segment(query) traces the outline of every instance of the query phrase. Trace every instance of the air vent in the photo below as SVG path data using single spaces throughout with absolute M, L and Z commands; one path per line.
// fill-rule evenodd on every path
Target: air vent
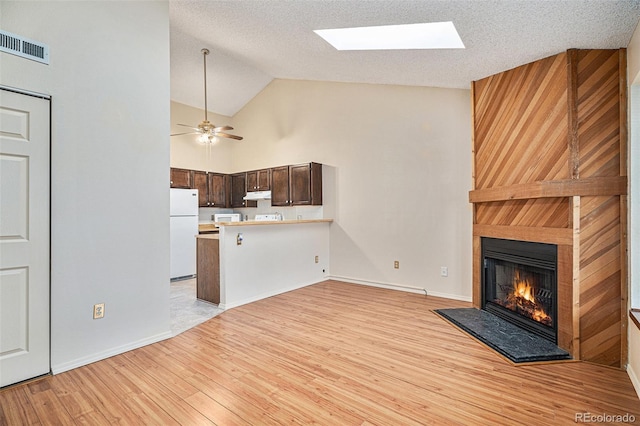
M 49 65 L 49 47 L 45 44 L 28 39 L 0 29 L 0 52 L 8 53 Z

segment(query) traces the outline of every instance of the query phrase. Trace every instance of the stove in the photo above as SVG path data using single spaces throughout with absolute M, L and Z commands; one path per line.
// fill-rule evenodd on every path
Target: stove
M 257 214 L 255 217 L 255 221 L 282 221 L 283 219 L 281 214 L 277 213 L 275 214 Z

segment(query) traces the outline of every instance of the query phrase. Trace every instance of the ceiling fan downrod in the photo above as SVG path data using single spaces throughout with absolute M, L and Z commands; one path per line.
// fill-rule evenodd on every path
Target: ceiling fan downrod
M 203 55 L 204 69 L 204 106 L 205 122 L 207 122 L 208 121 L 207 116 L 208 107 L 207 106 L 207 80 L 206 75 L 207 77 L 206 66 L 206 56 L 210 53 L 209 49 L 203 48 L 201 51 Z

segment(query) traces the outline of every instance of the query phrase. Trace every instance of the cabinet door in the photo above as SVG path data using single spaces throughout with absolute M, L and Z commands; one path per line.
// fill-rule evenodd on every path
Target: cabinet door
M 258 191 L 266 191 L 270 189 L 271 185 L 271 169 L 265 169 L 252 171 L 247 172 L 247 192 Z
M 259 191 L 258 190 L 258 171 L 251 171 L 246 173 L 246 178 L 247 192 Z
M 182 188 L 191 189 L 193 182 L 193 170 L 174 168 L 170 168 L 170 188 Z
M 290 185 L 291 205 L 307 205 L 311 204 L 311 171 L 309 163 L 300 165 L 290 166 Z
M 208 173 L 208 188 L 209 190 L 208 195 L 209 205 L 213 207 L 219 207 L 223 208 L 229 206 L 228 193 L 229 195 L 228 186 L 229 179 L 227 175 L 216 173 Z
M 238 173 L 231 175 L 231 207 L 239 208 L 240 207 L 257 207 L 257 201 L 248 201 L 242 200 L 246 194 L 246 173 Z
M 289 205 L 289 166 L 282 166 L 271 169 L 271 206 L 285 206 Z
M 208 195 L 209 191 L 208 184 L 208 173 L 203 171 L 193 171 L 193 188 L 198 190 L 199 207 L 206 207 L 210 205 Z
M 259 170 L 257 173 L 257 187 L 259 191 L 265 191 L 270 190 L 271 186 L 271 170 L 269 169 L 265 169 L 263 170 Z
M 289 167 L 290 171 L 289 175 L 290 201 L 290 205 L 322 205 L 322 165 L 318 163 L 309 163 Z

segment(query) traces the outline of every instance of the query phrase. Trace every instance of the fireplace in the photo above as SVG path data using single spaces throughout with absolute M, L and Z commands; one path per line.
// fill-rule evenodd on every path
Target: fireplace
M 482 308 L 491 313 L 557 344 L 557 245 L 490 238 L 481 238 L 483 272 L 482 277 Z

